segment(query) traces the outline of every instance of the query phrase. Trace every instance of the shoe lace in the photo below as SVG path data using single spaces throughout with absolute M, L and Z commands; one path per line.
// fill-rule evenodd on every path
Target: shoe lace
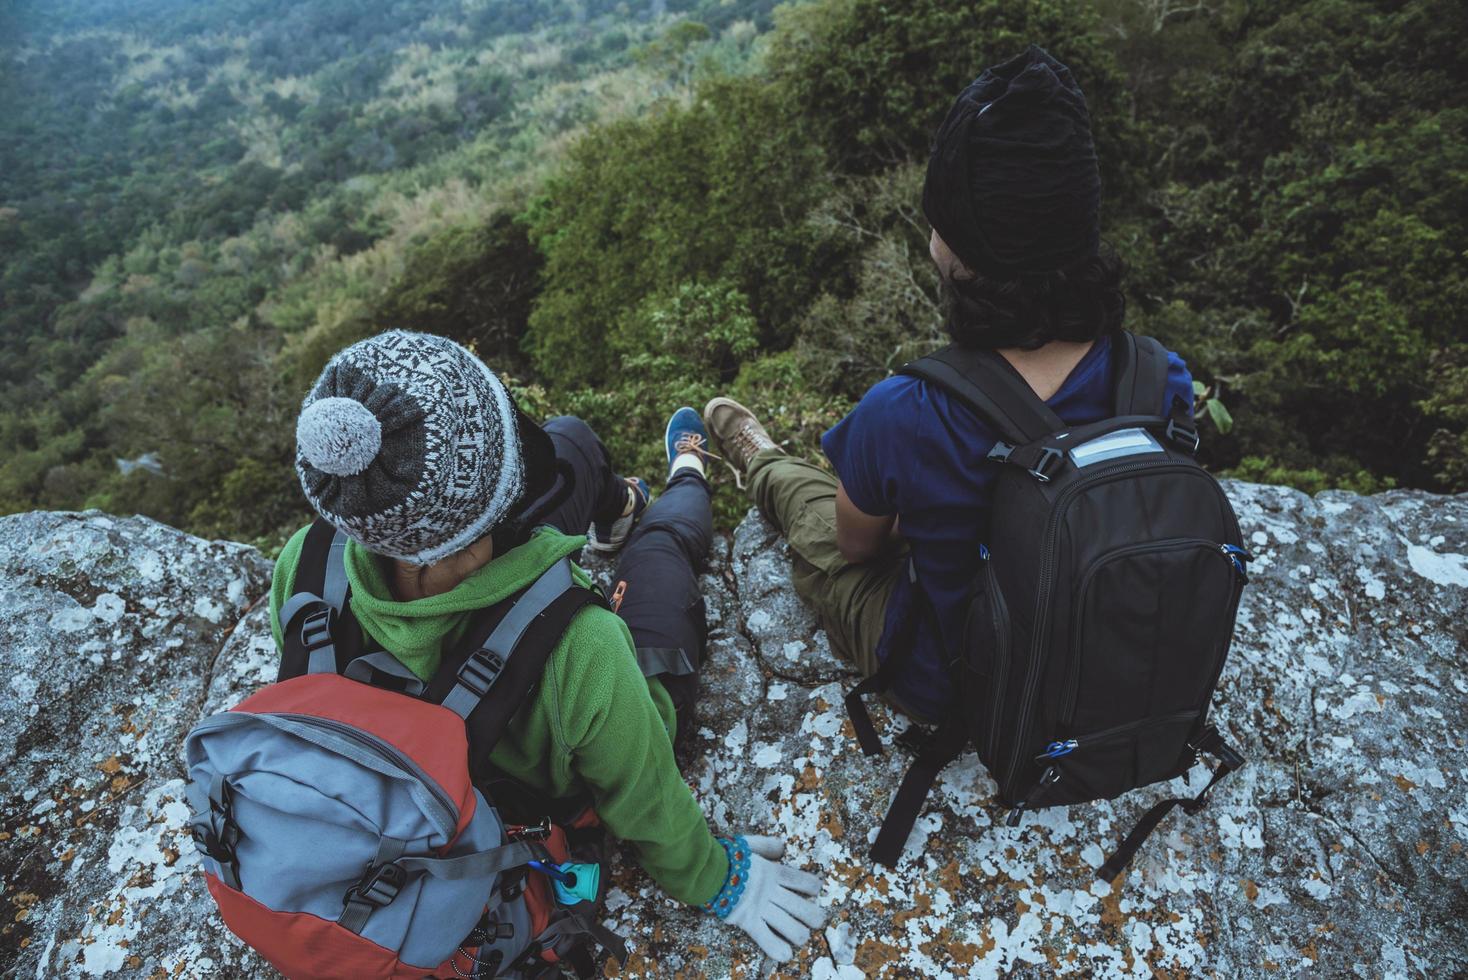
M 703 458 L 722 460 L 722 457 L 712 452 L 707 446 L 705 437 L 700 433 L 688 431 L 680 434 L 674 445 L 675 455 L 690 453 L 696 454 Z
M 731 435 L 729 440 L 747 465 L 750 459 L 763 448 L 758 430 L 753 424 L 745 424 L 736 429 Z

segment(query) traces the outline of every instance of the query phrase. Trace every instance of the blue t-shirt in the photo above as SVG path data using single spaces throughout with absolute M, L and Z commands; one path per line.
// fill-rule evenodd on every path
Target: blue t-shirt
M 964 405 L 920 379 L 895 375 L 873 386 L 849 415 L 823 435 L 822 446 L 850 499 L 862 511 L 872 516 L 899 515 L 900 532 L 909 545 L 917 576 L 934 604 L 944 641 L 951 646 L 961 642 L 964 596 L 978 570 L 979 547 L 987 524 L 992 485 L 1002 465 L 985 459 L 998 437 Z M 1101 420 L 1113 414 L 1113 374 L 1108 337 L 1090 349 L 1046 404 L 1067 424 L 1074 426 Z M 894 683 L 896 695 L 912 709 L 934 720 L 942 715 L 951 687 L 943 671 L 938 641 L 925 617 L 920 617 L 913 659 Z M 902 575 L 889 599 L 885 630 L 876 655 L 885 661 L 894 626 L 904 621 L 913 597 L 907 576 Z M 1192 379 L 1183 360 L 1170 352 L 1167 394 L 1159 413 L 1176 397 L 1192 406 Z

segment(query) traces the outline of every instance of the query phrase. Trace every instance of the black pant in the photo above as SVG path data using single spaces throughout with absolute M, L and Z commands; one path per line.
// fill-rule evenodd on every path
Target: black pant
M 698 695 L 698 674 L 705 654 L 707 628 L 705 604 L 697 582 L 697 572 L 706 561 L 713 535 L 709 484 L 692 468 L 679 471 L 646 511 L 621 552 L 615 575 L 614 606 L 629 628 L 645 672 L 658 676 L 678 712 L 680 729 L 686 728 Z M 571 416 L 551 418 L 544 426 L 554 445 L 557 458 L 569 463 L 575 476 L 570 496 L 543 521 L 567 534 L 583 534 L 594 519 L 608 520 L 620 514 L 625 506 L 627 484 L 613 469 L 605 446 L 586 423 Z M 684 659 L 691 670 L 686 673 L 657 672 L 655 664 Z

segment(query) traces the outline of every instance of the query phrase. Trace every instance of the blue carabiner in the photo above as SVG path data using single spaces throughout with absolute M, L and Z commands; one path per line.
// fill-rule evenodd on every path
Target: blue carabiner
M 1053 741 L 1047 745 L 1046 750 L 1036 759 L 1055 759 L 1071 753 L 1078 747 L 1078 742 L 1075 738 L 1062 741 Z
M 1246 581 L 1248 577 L 1246 563 L 1254 561 L 1254 556 L 1247 550 L 1238 546 L 1224 543 L 1220 545 L 1220 549 L 1225 556 L 1229 558 L 1235 569 Z

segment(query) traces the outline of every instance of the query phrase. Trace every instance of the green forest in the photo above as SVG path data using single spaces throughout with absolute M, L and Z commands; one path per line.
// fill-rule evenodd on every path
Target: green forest
M 1125 262 L 1129 328 L 1158 337 L 1189 361 L 1206 414 L 1204 457 L 1217 473 L 1305 488 L 1468 490 L 1468 21 L 1457 0 L 1022 0 L 966 2 L 628 0 L 230 0 L 62 0 L 0 8 L 0 512 L 91 507 L 150 516 L 196 533 L 277 546 L 309 516 L 292 469 L 295 418 L 302 396 L 333 351 L 389 326 L 443 333 L 471 346 L 507 378 L 528 412 L 581 414 L 602 434 L 625 471 L 657 475 L 666 413 L 726 390 L 765 413 L 774 434 L 802 452 L 890 370 L 944 341 L 943 317 L 918 200 L 930 137 L 957 92 L 983 68 L 1037 42 L 1073 68 L 1089 99 L 1104 179 L 1103 237 Z M 719 505 L 725 522 L 744 507 L 725 479 Z

